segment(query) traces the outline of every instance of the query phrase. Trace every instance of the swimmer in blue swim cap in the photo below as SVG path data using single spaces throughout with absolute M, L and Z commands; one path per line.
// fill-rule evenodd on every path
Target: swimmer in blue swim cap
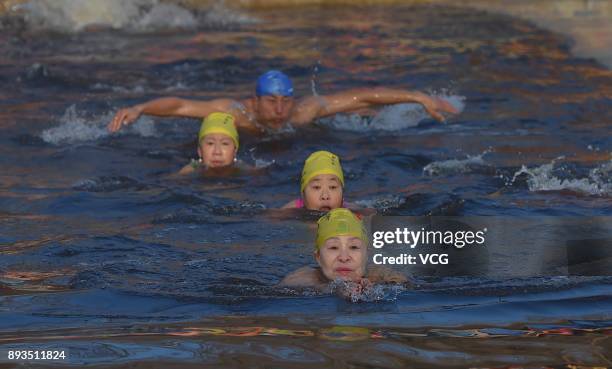
M 191 100 L 173 97 L 160 98 L 119 110 L 107 127 L 110 132 L 115 132 L 137 120 L 140 115 L 173 116 L 197 118 L 202 119 L 214 112 L 223 112 L 233 115 L 236 119 L 235 123 L 239 129 L 248 130 L 261 133 L 280 129 L 287 124 L 298 126 L 306 125 L 320 118 L 331 116 L 340 113 L 352 113 L 384 105 L 404 103 L 420 103 L 432 117 L 441 121 L 445 120 L 443 114 L 455 114 L 459 112 L 445 100 L 416 91 L 386 88 L 386 87 L 352 89 L 327 95 L 309 96 L 297 99 L 294 95 L 294 89 L 290 78 L 281 71 L 270 70 L 258 77 L 254 94 L 250 97 L 241 99 L 223 98 L 208 100 Z
M 292 97 L 294 91 L 292 82 L 288 76 L 280 71 L 271 70 L 258 77 L 256 85 L 256 96 L 277 96 Z

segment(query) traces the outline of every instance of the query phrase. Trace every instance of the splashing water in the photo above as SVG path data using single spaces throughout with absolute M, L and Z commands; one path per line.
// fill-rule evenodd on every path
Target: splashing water
M 130 189 L 142 189 L 146 186 L 131 178 L 123 176 L 100 176 L 102 177 L 81 180 L 73 185 L 73 189 L 80 191 L 95 192 L 107 192 Z
M 405 196 L 392 195 L 390 194 L 377 197 L 370 199 L 361 199 L 354 202 L 361 207 L 366 208 L 373 208 L 382 211 L 387 210 L 393 208 L 397 208 L 406 202 Z
M 245 14 L 239 13 L 226 7 L 224 0 L 219 2 L 215 2 L 212 7 L 206 14 L 204 18 L 204 24 L 211 26 L 220 26 L 224 28 L 238 25 L 255 24 L 260 21 L 256 18 L 252 17 Z
M 466 159 L 453 159 L 442 161 L 437 161 L 430 163 L 423 168 L 424 174 L 431 176 L 446 175 L 450 174 L 465 173 L 469 172 L 475 166 L 482 166 L 486 165 L 483 156 L 491 152 L 491 147 L 477 156 L 470 156 L 468 155 Z
M 422 121 L 429 118 L 429 117 L 422 105 L 412 103 L 408 104 L 400 104 L 388 106 L 384 108 L 372 119 L 371 124 L 374 128 L 378 130 L 393 131 L 405 128 L 418 126 L 417 125 Z
M 257 169 L 262 169 L 274 164 L 276 162 L 273 158 L 273 160 L 267 160 L 259 158 L 258 159 L 255 155 L 256 148 L 251 148 L 250 150 L 249 148 L 249 153 L 250 157 L 254 164 Z
M 589 177 L 600 183 L 604 183 L 605 181 L 609 182 L 612 178 L 612 158 L 610 161 L 592 169 L 590 172 Z
M 336 115 L 330 120 L 322 120 L 323 124 L 334 129 L 341 130 L 360 132 L 370 131 L 374 130 L 381 131 L 398 131 L 407 128 L 414 127 L 424 120 L 431 118 L 422 105 L 414 103 L 406 103 L 402 104 L 396 104 L 387 106 L 382 109 L 371 119 L 356 114 L 348 115 Z M 448 102 L 461 113 L 465 107 L 465 97 L 461 96 L 453 95 L 448 96 L 444 94 L 432 95 Z
M 574 179 L 560 179 L 553 174 L 553 171 L 556 163 L 565 158 L 562 156 L 553 160 L 549 163 L 533 168 L 528 168 L 524 165 L 514 175 L 508 185 L 512 185 L 519 176 L 523 174 L 528 176 L 527 182 L 529 190 L 533 192 L 540 191 L 555 191 L 568 190 L 591 195 L 595 195 L 606 196 L 612 194 L 612 183 L 611 179 L 612 169 L 612 160 L 597 167 L 592 169 L 586 178 Z
M 322 125 L 336 130 L 352 131 L 357 132 L 364 132 L 370 130 L 369 126 L 369 118 L 356 114 L 347 115 L 341 114 L 336 114 L 333 118 L 329 119 L 323 119 L 320 121 Z
M 17 10 L 22 11 L 27 24 L 34 28 L 45 29 L 67 32 L 77 32 L 90 25 L 104 25 L 118 29 L 131 22 L 140 16 L 140 6 L 151 5 L 151 1 L 145 0 L 139 0 L 128 2 L 117 0 L 98 1 L 60 0 L 54 1 L 31 1 L 19 6 Z
M 165 3 L 155 0 L 133 0 L 129 1 L 117 0 L 39 0 L 27 2 L 14 7 L 14 16 L 22 17 L 24 21 L 31 29 L 46 30 L 69 33 L 79 32 L 91 26 L 99 26 L 138 32 L 172 29 L 193 29 L 199 26 L 228 27 L 237 25 L 257 23 L 256 19 L 226 8 L 223 2 L 216 3 L 201 17 L 196 13 L 177 4 Z
M 341 279 L 337 279 L 329 283 L 331 293 L 335 293 L 340 295 L 354 303 L 361 302 L 395 301 L 401 292 L 405 291 L 404 287 L 400 285 L 368 284 L 364 286 L 351 281 L 346 281 Z
M 259 158 L 254 157 L 254 150 L 250 150 L 250 155 L 256 168 L 258 169 L 262 169 L 268 167 L 272 165 L 276 162 L 273 158 L 273 160 L 267 160 Z
M 75 105 L 71 105 L 66 110 L 63 116 L 59 119 L 60 125 L 43 131 L 40 136 L 45 142 L 57 145 L 64 143 L 77 143 L 81 142 L 94 141 L 110 135 L 105 125 L 112 119 L 112 114 L 107 114 L 91 118 L 87 117 L 84 113 L 78 112 Z M 151 137 L 157 135 L 153 122 L 150 118 L 143 117 L 130 127 L 130 131 L 134 132 L 143 137 Z
M 176 29 L 180 28 L 187 29 L 192 29 L 196 27 L 198 22 L 194 15 L 188 10 L 174 4 L 164 4 L 156 4 L 150 11 L 142 16 L 135 25 L 135 28 L 142 31 L 153 29 Z
M 452 105 L 458 112 L 458 113 L 462 113 L 464 110 L 466 105 L 465 101 L 467 97 L 453 94 L 449 91 L 444 89 L 439 92 L 435 92 L 430 95 L 446 101 Z
M 399 104 L 388 106 L 381 110 L 373 119 L 371 123 L 375 129 L 393 131 L 409 127 L 413 127 L 418 125 L 422 121 L 431 117 L 425 110 L 422 105 L 410 103 L 411 104 Z M 432 96 L 445 100 L 461 113 L 465 106 L 465 97 L 454 95 L 446 95 L 444 92 L 440 94 L 433 94 Z
M 319 95 L 316 89 L 316 85 L 317 83 L 316 81 L 319 70 L 319 66 L 321 65 L 321 60 L 319 59 L 316 64 L 313 68 L 313 72 L 311 78 L 311 89 L 313 96 L 318 97 Z M 317 49 L 316 47 L 315 50 Z

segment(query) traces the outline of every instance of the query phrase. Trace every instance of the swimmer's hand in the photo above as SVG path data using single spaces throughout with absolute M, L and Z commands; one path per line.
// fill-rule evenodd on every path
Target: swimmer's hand
M 435 119 L 441 122 L 445 122 L 445 118 L 441 113 L 458 114 L 459 112 L 454 106 L 447 101 L 443 99 L 434 96 L 430 96 L 424 95 L 420 102 L 424 107 L 428 114 L 429 114 Z
M 120 109 L 115 115 L 112 121 L 107 126 L 108 131 L 112 133 L 120 130 L 122 126 L 131 124 L 139 118 L 142 113 L 142 109 L 138 106 Z

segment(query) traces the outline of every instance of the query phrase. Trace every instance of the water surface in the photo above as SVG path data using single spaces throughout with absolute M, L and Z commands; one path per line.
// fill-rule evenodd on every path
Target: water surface
M 347 199 L 389 215 L 610 216 L 612 207 L 610 173 L 612 72 L 597 61 L 574 55 L 567 38 L 519 19 L 478 10 L 441 5 L 339 7 L 238 11 L 217 6 L 214 10 L 158 7 L 145 2 L 138 10 L 110 1 L 112 11 L 140 17 L 141 23 L 58 27 L 67 18 L 38 8 L 23 11 L 31 18 L 4 17 L 0 37 L 0 196 L 0 348 L 63 348 L 70 352 L 68 364 L 174 366 L 273 367 L 508 367 L 512 365 L 535 367 L 610 366 L 611 280 L 599 277 L 555 277 L 506 280 L 417 278 L 414 289 L 377 288 L 370 302 L 353 303 L 336 296 L 273 287 L 288 272 L 310 263 L 314 214 L 272 211 L 297 196 L 302 161 L 314 150 L 329 149 L 341 156 L 347 182 Z M 229 178 L 193 177 L 178 179 L 171 176 L 195 155 L 198 120 L 145 118 L 117 135 L 109 135 L 104 128 L 117 108 L 167 95 L 198 99 L 250 95 L 255 77 L 269 68 L 283 69 L 293 78 L 299 95 L 324 94 L 359 86 L 388 86 L 433 92 L 465 106 L 462 113 L 445 124 L 434 122 L 413 104 L 386 108 L 373 117 L 339 115 L 303 129 L 262 137 L 242 136 L 240 160 L 259 169 Z M 186 30 L 156 19 L 156 13 L 179 19 Z M 35 26 L 29 19 L 47 19 Z

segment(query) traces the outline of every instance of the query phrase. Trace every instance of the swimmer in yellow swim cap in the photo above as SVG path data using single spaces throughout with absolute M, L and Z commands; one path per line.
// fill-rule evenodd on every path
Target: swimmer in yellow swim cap
M 301 197 L 283 206 L 283 208 L 305 208 L 309 210 L 327 211 L 344 206 L 343 196 L 344 194 L 344 177 L 342 168 L 338 156 L 328 151 L 318 151 L 311 154 L 305 161 L 301 177 L 301 183 L 300 187 Z
M 207 169 L 214 168 L 222 168 L 232 166 L 236 161 L 236 156 L 239 145 L 239 140 L 237 131 L 235 125 L 235 120 L 233 116 L 229 114 L 218 112 L 210 113 L 203 121 L 198 136 L 198 150 L 199 160 L 194 160 L 180 171 L 179 174 L 188 174 L 193 172 L 200 167 Z
M 345 208 L 337 208 L 330 211 L 318 220 L 316 240 L 313 254 L 319 268 L 305 267 L 301 268 L 288 275 L 280 282 L 280 286 L 297 287 L 312 287 L 324 289 L 330 281 L 339 280 L 361 283 L 403 283 L 407 282 L 406 276 L 387 268 L 367 268 L 367 235 L 362 220 L 350 210 Z

